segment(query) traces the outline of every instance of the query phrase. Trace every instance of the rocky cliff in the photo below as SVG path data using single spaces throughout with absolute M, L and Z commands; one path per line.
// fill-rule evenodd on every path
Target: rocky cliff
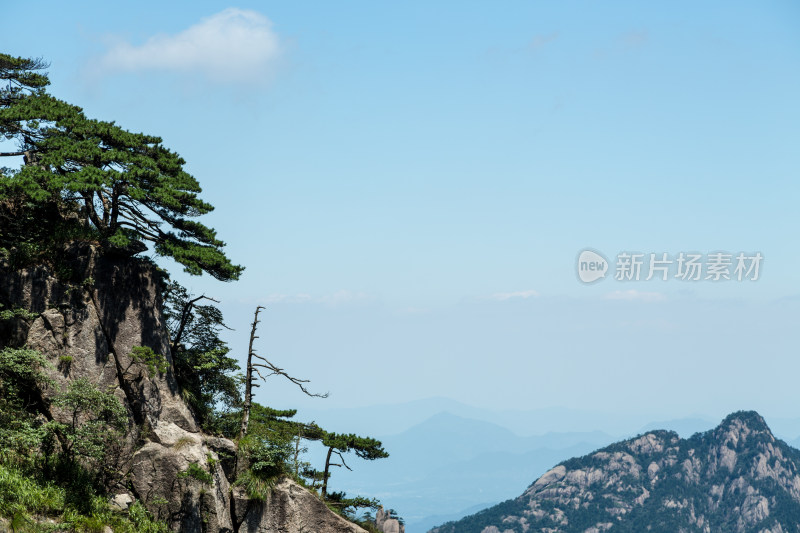
M 432 529 L 434 533 L 580 532 L 585 533 L 615 532 L 694 533 L 738 532 L 783 533 L 800 531 L 800 452 L 775 438 L 760 415 L 754 412 L 738 412 L 727 417 L 716 429 L 682 440 L 674 432 L 656 431 L 607 447 L 582 458 L 569 460 L 548 471 L 517 498 L 458 521 Z
M 45 354 L 53 364 L 49 372 L 56 385 L 41 392 L 46 400 L 76 378 L 85 378 L 102 390 L 112 390 L 128 411 L 129 423 L 127 434 L 116 456 L 119 474 L 113 500 L 122 509 L 135 499 L 141 501 L 156 516 L 167 521 L 174 530 L 190 532 L 313 532 L 359 533 L 364 531 L 333 513 L 314 495 L 288 479 L 276 485 L 270 497 L 264 502 L 251 501 L 230 487 L 235 470 L 236 445 L 229 440 L 202 434 L 192 413 L 180 396 L 173 373 L 168 334 L 161 318 L 159 295 L 160 273 L 149 261 L 101 252 L 98 247 L 86 243 L 69 246 L 59 259 L 58 267 L 38 266 L 14 270 L 7 262 L 0 265 L 0 303 L 6 308 L 22 308 L 38 314 L 35 319 L 17 319 L 3 324 L 0 330 L 0 348 L 27 346 Z M 131 356 L 133 346 L 144 346 L 165 357 L 170 366 L 165 373 L 152 375 L 143 364 L 135 364 Z M 211 483 L 181 474 L 192 464 L 199 466 L 213 478 Z M 57 419 L 66 415 L 51 405 L 46 417 Z

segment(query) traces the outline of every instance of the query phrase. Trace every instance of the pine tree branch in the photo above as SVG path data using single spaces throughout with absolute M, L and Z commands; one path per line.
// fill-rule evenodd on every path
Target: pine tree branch
M 205 299 L 218 303 L 219 301 L 204 295 L 199 296 L 186 302 L 182 310 L 181 319 L 178 330 L 172 344 L 171 349 L 172 354 L 175 354 L 180 341 L 189 318 L 192 307 L 199 301 Z
M 333 454 L 334 453 L 338 455 L 342 462 L 342 465 L 336 464 L 332 464 L 332 466 L 343 466 L 349 470 L 352 471 L 352 469 L 347 465 L 341 452 L 334 450 Z

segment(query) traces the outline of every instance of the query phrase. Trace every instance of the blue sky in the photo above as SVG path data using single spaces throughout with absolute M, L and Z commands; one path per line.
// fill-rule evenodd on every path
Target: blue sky
M 217 210 L 205 218 L 228 244 L 228 255 L 248 268 L 240 282 L 229 284 L 177 275 L 193 291 L 218 297 L 231 327 L 230 344 L 241 354 L 254 305 L 267 305 L 260 352 L 332 394 L 325 405 L 339 407 L 443 396 L 489 408 L 562 406 L 678 416 L 697 412 L 717 416 L 741 407 L 783 417 L 800 401 L 795 384 L 800 308 L 797 198 L 800 149 L 800 7 L 794 2 L 502 2 L 308 2 L 171 3 L 142 1 L 134 4 L 36 2 L 3 6 L 0 33 L 3 52 L 49 60 L 53 95 L 83 107 L 90 116 L 163 137 L 166 145 L 180 153 Z M 765 259 L 757 282 L 578 282 L 575 263 L 578 253 L 589 246 L 612 260 L 617 253 L 761 252 Z M 262 402 L 281 407 L 321 406 L 276 381 L 260 390 Z

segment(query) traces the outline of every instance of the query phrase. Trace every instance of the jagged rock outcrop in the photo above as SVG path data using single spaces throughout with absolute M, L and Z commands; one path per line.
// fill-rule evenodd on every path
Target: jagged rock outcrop
M 390 514 L 384 510 L 382 506 L 376 511 L 375 522 L 378 529 L 384 533 L 405 533 L 405 529 L 403 524 L 401 524 L 399 520 L 395 518 L 391 518 Z
M 104 253 L 95 244 L 71 244 L 58 259 L 57 267 L 39 266 L 14 270 L 6 263 L 0 265 L 0 303 L 6 308 L 23 308 L 38 314 L 34 320 L 19 319 L 0 326 L 0 346 L 27 346 L 43 353 L 53 364 L 49 372 L 56 385 L 41 392 L 46 401 L 74 379 L 85 378 L 102 390 L 112 390 L 129 412 L 129 431 L 115 458 L 121 474 L 113 502 L 123 509 L 135 498 L 141 501 L 155 516 L 168 521 L 176 531 L 194 532 L 275 531 L 358 532 L 363 531 L 330 512 L 313 494 L 290 482 L 279 483 L 268 502 L 239 501 L 237 507 L 245 518 L 235 523 L 232 513 L 230 480 L 235 472 L 236 444 L 226 439 L 204 435 L 179 393 L 172 369 L 168 332 L 162 321 L 158 269 L 146 260 Z M 137 364 L 131 357 L 133 346 L 144 346 L 165 357 L 170 367 L 163 375 L 151 375 L 144 364 Z M 192 463 L 211 475 L 212 483 L 183 474 Z M 48 415 L 56 419 L 65 415 L 52 406 Z
M 585 533 L 616 532 L 693 533 L 740 532 L 771 533 L 800 531 L 800 453 L 774 437 L 761 416 L 754 412 L 739 412 L 729 416 L 716 429 L 682 440 L 674 432 L 656 431 L 607 447 L 585 457 L 566 461 L 544 474 L 519 497 L 461 520 L 432 529 L 436 533 L 580 532 Z

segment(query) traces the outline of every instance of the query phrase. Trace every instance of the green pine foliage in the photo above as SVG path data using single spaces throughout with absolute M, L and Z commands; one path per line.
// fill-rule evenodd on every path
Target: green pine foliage
M 220 280 L 236 280 L 244 268 L 230 262 L 223 252 L 224 242 L 218 239 L 214 230 L 193 219 L 214 210 L 212 206 L 198 197 L 201 189 L 197 181 L 183 169 L 185 160 L 164 146 L 160 137 L 126 131 L 115 124 L 86 117 L 81 108 L 57 99 L 46 92 L 48 83 L 43 62 L 0 54 L 0 79 L 6 82 L 0 86 L 0 135 L 17 144 L 18 150 L 0 155 L 24 156 L 26 164 L 18 169 L 4 168 L 0 173 L 0 208 L 7 210 L 4 219 L 53 220 L 64 238 L 82 235 L 97 240 L 109 248 L 135 253 L 146 249 L 145 243 L 150 243 L 157 254 L 173 258 L 190 274 L 207 273 Z M 0 246 L 31 244 L 40 230 L 32 230 L 26 225 L 15 224 L 0 239 Z
M 351 520 L 356 519 L 356 513 L 361 509 L 367 509 L 376 510 L 380 505 L 379 499 L 373 498 L 369 498 L 361 496 L 348 497 L 344 491 L 332 492 L 327 495 L 327 501 L 328 507 L 343 516 Z
M 327 489 L 329 480 L 331 473 L 330 466 L 341 466 L 351 468 L 346 464 L 344 454 L 352 452 L 359 458 L 367 460 L 374 460 L 390 456 L 383 448 L 381 442 L 371 437 L 363 437 L 353 434 L 339 434 L 331 432 L 325 432 L 322 437 L 322 444 L 328 448 L 323 474 L 323 478 L 321 492 L 323 498 L 327 498 L 328 494 Z M 342 463 L 335 463 L 331 461 L 335 454 Z
M 381 442 L 373 438 L 367 437 L 363 437 L 353 434 L 339 434 L 330 432 L 325 434 L 322 440 L 323 445 L 343 453 L 352 452 L 357 456 L 366 460 L 372 460 L 389 457 L 389 455 L 383 448 Z
M 307 424 L 290 420 L 296 414 L 296 410 L 276 410 L 254 402 L 251 407 L 251 415 L 248 433 L 237 442 L 241 461 L 248 466 L 245 472 L 237 479 L 236 484 L 244 487 L 251 498 L 263 500 L 277 481 L 284 476 L 290 476 L 302 483 L 298 470 L 298 439 L 320 439 L 323 432 L 315 423 Z M 241 419 L 241 412 L 232 412 L 225 422 L 232 431 L 238 431 Z
M 299 424 L 288 419 L 294 416 L 296 410 L 276 410 L 254 403 L 251 407 L 251 418 L 248 433 L 238 441 L 240 460 L 249 467 L 246 471 L 236 482 L 254 499 L 263 500 L 280 477 L 292 474 L 292 460 L 294 449 L 293 442 L 294 430 Z M 230 426 L 238 428 L 238 419 Z

